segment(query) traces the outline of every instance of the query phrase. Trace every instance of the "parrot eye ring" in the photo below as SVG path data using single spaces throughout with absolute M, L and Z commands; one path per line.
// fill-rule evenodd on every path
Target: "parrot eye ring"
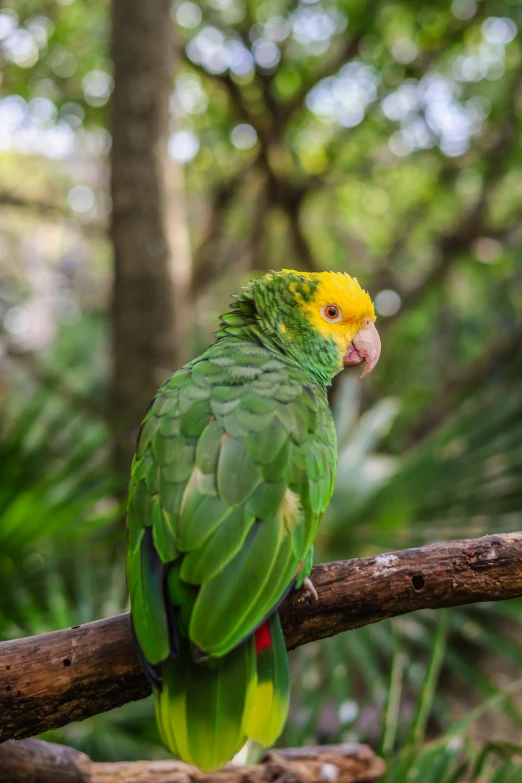
M 342 319 L 342 312 L 338 306 L 334 304 L 326 304 L 321 310 L 321 314 L 327 321 L 332 322 L 340 322 Z

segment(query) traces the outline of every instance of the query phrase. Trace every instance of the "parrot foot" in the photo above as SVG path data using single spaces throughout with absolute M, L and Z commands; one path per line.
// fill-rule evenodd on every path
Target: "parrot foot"
M 315 587 L 313 583 L 309 577 L 306 577 L 303 581 L 302 588 L 308 592 L 312 596 L 313 600 L 318 601 L 319 597 Z

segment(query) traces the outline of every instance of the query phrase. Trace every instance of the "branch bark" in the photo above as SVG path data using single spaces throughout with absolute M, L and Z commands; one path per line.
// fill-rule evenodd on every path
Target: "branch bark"
M 288 649 L 391 617 L 426 608 L 440 608 L 522 596 L 522 532 L 435 544 L 366 558 L 322 564 L 313 569 L 313 580 L 320 598 L 315 602 L 307 592 L 293 590 L 280 609 Z M 68 629 L 0 644 L 0 741 L 23 738 L 82 719 L 147 696 L 151 692 L 137 659 L 132 638 L 129 615 L 125 614 Z
M 149 761 L 101 763 L 92 762 L 88 756 L 69 747 L 30 739 L 19 741 L 11 740 L 0 747 L 0 783 L 123 783 L 127 781 L 134 783 L 263 783 L 270 780 L 287 781 L 294 783 L 318 783 L 327 779 L 334 779 L 340 783 L 363 783 L 377 780 L 385 773 L 385 763 L 366 745 L 350 744 L 279 750 L 273 750 L 266 753 L 258 764 L 247 766 L 229 766 L 215 773 L 203 773 L 194 767 L 178 761 Z

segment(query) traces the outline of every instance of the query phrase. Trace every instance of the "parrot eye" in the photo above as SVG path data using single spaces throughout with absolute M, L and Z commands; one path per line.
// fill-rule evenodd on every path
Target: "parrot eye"
M 321 313 L 325 319 L 330 322 L 338 322 L 342 320 L 342 313 L 340 309 L 337 305 L 333 304 L 327 304 L 321 309 Z

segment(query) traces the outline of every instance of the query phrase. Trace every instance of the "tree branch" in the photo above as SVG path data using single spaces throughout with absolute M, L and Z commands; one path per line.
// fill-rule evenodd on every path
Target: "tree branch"
M 44 216 L 58 216 L 64 218 L 70 218 L 71 214 L 69 210 L 61 205 L 34 198 L 28 198 L 6 191 L 0 191 L 0 206 L 29 209 L 37 212 Z
M 216 258 L 219 244 L 224 234 L 223 227 L 230 209 L 242 194 L 242 186 L 259 162 L 257 157 L 231 178 L 218 186 L 210 199 L 208 224 L 204 236 L 194 251 L 194 266 L 192 282 L 192 291 L 195 296 L 199 296 L 207 290 L 210 284 L 222 274 L 224 264 L 230 265 L 230 258 L 226 258 L 223 263 L 217 263 Z
M 0 747 L 0 783 L 123 783 L 127 781 L 134 783 L 262 783 L 266 781 L 291 781 L 295 783 L 318 783 L 327 779 L 328 770 L 338 783 L 363 783 L 377 780 L 385 773 L 385 763 L 366 745 L 349 744 L 268 751 L 257 765 L 243 766 L 230 765 L 216 773 L 202 773 L 194 767 L 179 761 L 149 761 L 100 763 L 92 762 L 88 756 L 72 748 L 39 740 L 30 739 L 19 741 L 9 741 Z
M 288 648 L 292 649 L 303 644 L 419 609 L 447 607 L 522 596 L 522 532 L 435 544 L 371 557 L 323 564 L 314 568 L 312 576 L 320 599 L 313 601 L 307 592 L 293 590 L 280 609 Z M 64 630 L 0 644 L 0 716 L 0 741 L 23 738 L 82 719 L 147 696 L 150 689 L 136 657 L 128 614 L 115 617 Z
M 95 238 L 108 239 L 108 232 L 107 228 L 103 223 L 97 222 L 82 222 L 77 219 L 72 212 L 62 205 L 38 199 L 18 195 L 8 191 L 0 191 L 0 207 L 23 209 L 31 210 L 38 213 L 41 217 L 65 222 L 65 224 L 78 230 L 85 234 L 90 234 Z

